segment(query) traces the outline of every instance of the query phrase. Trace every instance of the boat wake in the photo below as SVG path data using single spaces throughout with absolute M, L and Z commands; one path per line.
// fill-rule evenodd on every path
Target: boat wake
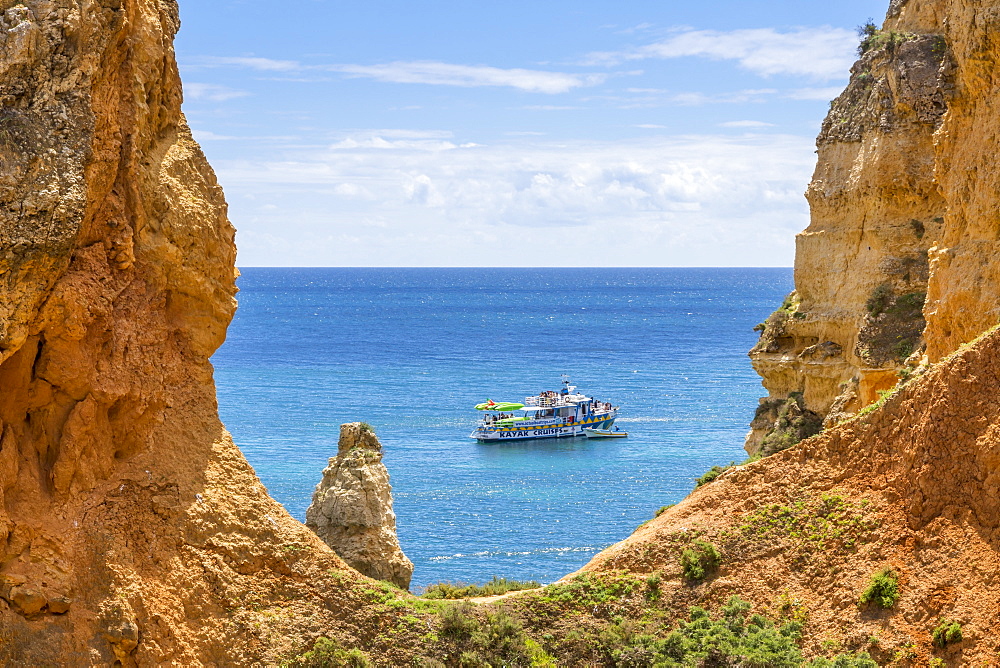
M 514 557 L 515 556 L 526 556 L 542 554 L 582 552 L 590 552 L 595 554 L 605 547 L 563 547 L 559 548 L 551 547 L 525 551 L 481 551 L 470 553 L 460 553 L 431 557 L 428 561 L 437 562 L 441 562 L 464 558 L 478 558 L 502 556 Z

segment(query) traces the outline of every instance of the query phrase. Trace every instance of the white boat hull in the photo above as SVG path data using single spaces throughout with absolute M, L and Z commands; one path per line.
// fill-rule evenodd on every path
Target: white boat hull
M 584 429 L 584 434 L 589 438 L 625 438 L 629 435 L 627 432 L 606 430 L 604 429 Z
M 469 436 L 483 442 L 489 442 L 553 438 L 580 437 L 585 436 L 585 429 L 598 427 L 609 428 L 613 423 L 616 417 L 612 416 L 602 416 L 585 422 L 570 424 L 548 425 L 513 425 L 509 427 L 479 427 Z

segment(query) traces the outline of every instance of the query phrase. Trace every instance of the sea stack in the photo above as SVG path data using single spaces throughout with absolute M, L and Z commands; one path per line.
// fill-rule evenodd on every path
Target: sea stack
M 376 579 L 389 581 L 407 590 L 412 575 L 413 564 L 402 552 L 396 533 L 396 524 L 388 471 L 382 461 L 382 446 L 368 424 L 355 422 L 342 425 L 337 456 L 330 459 L 322 479 L 315 489 L 312 502 L 306 513 L 306 524 L 349 565 L 364 574 Z

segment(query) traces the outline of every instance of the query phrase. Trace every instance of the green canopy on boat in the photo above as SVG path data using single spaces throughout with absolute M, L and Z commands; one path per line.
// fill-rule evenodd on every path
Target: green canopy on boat
M 520 403 L 506 402 L 495 402 L 491 400 L 487 400 L 486 402 L 475 405 L 476 410 L 493 411 L 507 411 L 518 410 L 524 408 L 524 404 Z

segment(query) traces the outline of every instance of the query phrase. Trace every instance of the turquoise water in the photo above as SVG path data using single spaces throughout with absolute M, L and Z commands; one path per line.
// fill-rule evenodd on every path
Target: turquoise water
M 757 339 L 753 330 L 792 288 L 791 269 L 328 269 L 246 268 L 240 280 L 240 305 L 226 343 L 214 357 L 222 418 L 271 494 L 301 520 L 328 458 L 335 454 L 340 423 L 365 420 L 377 429 L 392 480 L 400 541 L 415 565 L 414 588 L 438 581 L 484 581 L 493 575 L 549 582 L 585 564 L 596 552 L 625 537 L 663 505 L 677 502 L 693 488 L 692 479 L 713 465 L 743 459 L 742 442 L 762 389 L 745 353 Z M 622 406 L 617 424 L 631 434 L 626 440 L 568 439 L 481 445 L 468 437 L 479 414 L 472 406 L 487 399 L 518 401 L 543 389 L 557 389 L 563 372 L 585 393 Z

